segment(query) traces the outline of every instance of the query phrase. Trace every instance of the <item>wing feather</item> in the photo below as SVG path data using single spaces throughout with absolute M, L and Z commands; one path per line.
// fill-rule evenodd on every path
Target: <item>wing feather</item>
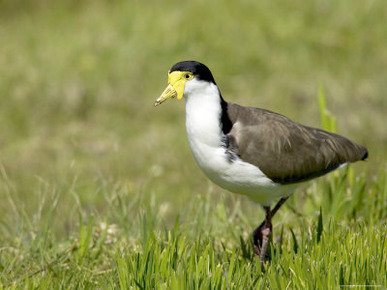
M 301 182 L 327 173 L 346 163 L 364 160 L 368 155 L 366 148 L 349 140 L 342 136 L 319 129 L 301 125 L 279 114 L 263 109 L 242 106 L 232 103 L 226 103 L 227 114 L 233 125 L 227 135 L 231 141 L 228 149 L 238 155 L 241 159 L 258 167 L 271 179 L 282 184 Z

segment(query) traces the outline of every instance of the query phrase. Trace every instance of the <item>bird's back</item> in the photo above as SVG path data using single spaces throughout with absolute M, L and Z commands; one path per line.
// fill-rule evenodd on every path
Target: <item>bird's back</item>
M 229 139 L 228 148 L 235 153 L 244 161 L 255 165 L 273 181 L 283 184 L 302 182 L 325 174 L 344 164 L 366 159 L 368 155 L 366 148 L 339 135 L 319 129 L 302 125 L 291 120 L 282 115 L 267 110 L 250 107 L 245 107 L 232 103 L 226 103 L 227 115 L 233 125 L 227 135 Z

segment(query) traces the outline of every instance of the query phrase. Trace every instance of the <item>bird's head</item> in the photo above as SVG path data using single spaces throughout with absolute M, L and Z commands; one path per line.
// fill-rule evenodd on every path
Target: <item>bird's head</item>
M 215 84 L 215 81 L 210 70 L 203 64 L 195 61 L 185 61 L 174 64 L 168 73 L 168 86 L 157 100 L 156 99 L 155 106 L 156 106 L 168 99 L 177 97 L 178 101 L 182 98 L 186 90 L 186 84 L 189 82 L 193 82 L 200 81 L 209 82 Z

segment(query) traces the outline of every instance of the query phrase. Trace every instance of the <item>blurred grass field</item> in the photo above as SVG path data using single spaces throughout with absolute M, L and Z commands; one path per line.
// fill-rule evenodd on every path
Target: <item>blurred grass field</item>
M 237 287 L 336 287 L 342 282 L 378 285 L 386 284 L 386 164 L 387 142 L 386 118 L 387 108 L 387 22 L 387 5 L 382 1 L 241 1 L 237 3 L 229 1 L 110 1 L 21 1 L 1 0 L 0 5 L 0 260 L 0 285 L 50 288 L 54 285 L 65 287 L 184 287 L 194 288 L 222 286 Z M 248 245 L 248 235 L 263 217 L 262 210 L 248 201 L 225 192 L 209 182 L 195 165 L 186 140 L 183 102 L 171 101 L 155 109 L 153 104 L 166 85 L 168 70 L 175 62 L 188 59 L 198 60 L 209 66 L 226 100 L 276 111 L 304 124 L 319 127 L 318 88 L 323 86 L 329 111 L 337 118 L 339 133 L 368 147 L 370 152 L 370 160 L 303 186 L 274 221 L 276 234 L 283 228 L 285 238 L 272 254 L 272 266 L 263 275 L 254 259 L 244 252 L 241 237 Z M 324 219 L 323 245 L 314 241 L 320 205 Z M 318 251 L 333 251 L 339 256 L 325 255 Z M 180 252 L 173 253 L 172 245 L 180 244 Z M 151 268 L 145 261 L 156 261 L 157 267 Z M 210 257 L 204 264 L 200 266 L 200 257 Z M 168 250 L 174 258 L 167 263 Z M 239 268 L 229 269 L 233 260 Z

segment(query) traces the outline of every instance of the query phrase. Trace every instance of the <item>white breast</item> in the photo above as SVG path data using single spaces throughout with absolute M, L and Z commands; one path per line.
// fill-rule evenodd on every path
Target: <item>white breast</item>
M 200 81 L 194 79 L 186 83 L 184 95 L 186 102 L 186 127 L 189 144 L 194 157 L 199 166 L 210 180 L 222 187 L 235 193 L 246 195 L 258 203 L 265 205 L 270 205 L 272 201 L 284 196 L 290 195 L 294 191 L 294 186 L 282 186 L 273 182 L 257 167 L 238 158 L 230 161 L 221 139 L 225 137 L 222 131 L 220 122 L 221 110 L 222 110 L 220 96 L 217 86 L 211 83 Z

